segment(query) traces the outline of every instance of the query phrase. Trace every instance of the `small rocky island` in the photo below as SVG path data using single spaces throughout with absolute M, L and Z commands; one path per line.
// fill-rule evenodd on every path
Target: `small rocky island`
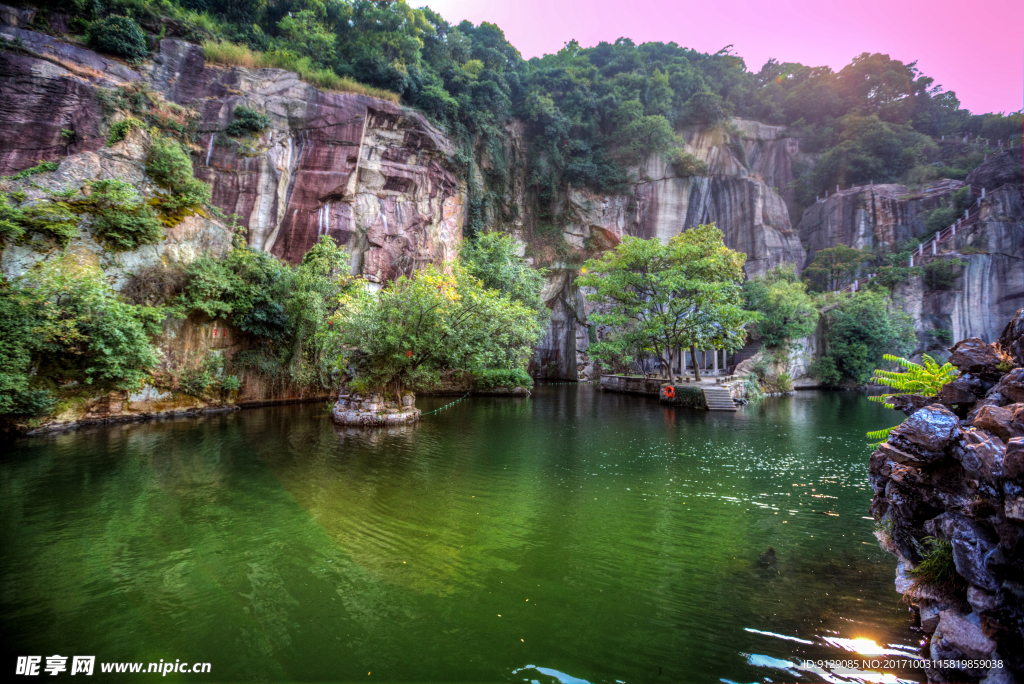
M 870 457 L 870 483 L 874 492 L 872 512 L 879 525 L 877 535 L 883 547 L 898 558 L 896 588 L 916 611 L 927 640 L 925 658 L 981 666 L 956 669 L 927 669 L 928 681 L 1006 684 L 1024 680 L 1024 503 L 1024 319 L 1019 311 L 995 345 L 970 337 L 953 346 L 950 362 L 960 370 L 959 378 L 943 387 L 937 397 L 898 396 L 897 406 L 909 416 Z
M 415 395 L 409 391 L 401 396 L 401 402 L 386 400 L 384 396 L 375 393 L 366 395 L 351 393 L 343 389 L 339 393 L 338 399 L 332 409 L 332 418 L 336 424 L 347 426 L 389 426 L 412 423 L 420 419 L 421 411 L 415 407 Z

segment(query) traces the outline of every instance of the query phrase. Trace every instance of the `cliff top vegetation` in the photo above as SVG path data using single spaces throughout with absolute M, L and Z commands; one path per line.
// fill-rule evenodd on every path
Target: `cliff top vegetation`
M 50 13 L 69 15 L 68 32 L 127 58 L 140 59 L 138 36 L 119 16 L 130 19 L 154 37 L 175 36 L 203 44 L 210 62 L 288 68 L 319 87 L 365 93 L 419 108 L 463 144 L 462 162 L 468 167 L 481 148 L 487 152 L 482 184 L 471 188 L 467 209 L 467 234 L 473 234 L 517 211 L 507 200 L 507 123 L 514 117 L 526 122 L 530 154 L 529 183 L 541 222 L 558 222 L 556 192 L 567 185 L 614 193 L 636 179 L 636 165 L 653 152 L 666 156 L 680 173 L 701 174 L 707 170 L 683 153 L 677 132 L 686 126 L 722 123 L 740 150 L 740 133 L 726 123 L 731 116 L 787 126 L 805 152 L 821 156 L 815 164 L 796 168 L 795 197 L 802 206 L 836 185 L 894 182 L 922 183 L 935 178 L 963 178 L 983 160 L 983 152 L 958 142 L 965 135 L 998 140 L 1021 136 L 1023 114 L 975 114 L 962 108 L 954 92 L 944 91 L 915 66 L 880 54 L 863 53 L 841 70 L 770 60 L 755 72 L 729 48 L 710 55 L 672 43 L 635 43 L 627 37 L 586 48 L 572 40 L 556 53 L 525 61 L 496 24 L 450 23 L 429 8 L 415 9 L 403 0 L 388 3 L 365 0 L 77 0 L 40 0 L 26 4 L 43 8 L 35 21 L 46 32 Z M 100 23 L 117 27 L 125 49 L 111 43 L 111 34 L 90 29 Z

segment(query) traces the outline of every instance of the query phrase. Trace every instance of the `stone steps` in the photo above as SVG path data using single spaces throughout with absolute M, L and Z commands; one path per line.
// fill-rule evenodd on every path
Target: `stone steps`
M 730 390 L 726 388 L 713 387 L 703 388 L 706 403 L 709 411 L 738 411 L 732 399 Z

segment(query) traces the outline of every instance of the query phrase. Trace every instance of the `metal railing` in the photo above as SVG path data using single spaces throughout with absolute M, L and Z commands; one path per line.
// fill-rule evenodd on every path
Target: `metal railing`
M 914 267 L 915 263 L 922 264 L 929 257 L 938 255 L 939 245 L 956 237 L 958 232 L 962 235 L 967 229 L 976 224 L 981 211 L 981 206 L 986 194 L 985 188 L 976 189 L 974 186 L 970 186 L 972 195 L 978 196 L 975 202 L 951 225 L 935 234 L 931 240 L 918 246 L 916 253 L 912 253 L 908 262 L 908 267 Z M 859 278 L 852 283 L 836 291 L 841 293 L 848 292 L 857 292 L 861 286 L 866 284 L 878 275 L 873 273 Z

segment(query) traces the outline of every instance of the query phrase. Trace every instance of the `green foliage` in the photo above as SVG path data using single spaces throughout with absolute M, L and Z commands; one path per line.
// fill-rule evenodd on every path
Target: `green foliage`
M 924 267 L 924 283 L 929 290 L 946 291 L 954 289 L 955 280 L 960 276 L 961 270 L 965 262 L 959 259 L 942 259 L 928 262 Z
M 338 350 L 337 368 L 374 390 L 400 396 L 404 388 L 415 388 L 435 383 L 443 370 L 471 367 L 516 369 L 523 368 L 541 332 L 535 312 L 496 290 L 487 289 L 461 265 L 453 264 L 448 274 L 430 265 L 410 279 L 403 276 L 375 294 L 358 287 L 342 295 L 339 309 L 332 320 L 334 348 Z
M 862 290 L 854 295 L 845 297 L 824 314 L 824 352 L 813 368 L 814 375 L 826 383 L 835 385 L 845 381 L 864 383 L 871 378 L 873 369 L 879 366 L 888 352 L 895 351 L 899 355 L 906 355 L 917 343 L 911 316 L 893 307 L 884 293 L 872 290 Z
M 479 235 L 474 239 L 464 243 L 460 254 L 461 260 L 468 274 L 480 280 L 485 288 L 496 290 L 535 311 L 537 315 L 543 319 L 547 317 L 548 311 L 541 296 L 545 281 L 546 269 L 534 269 L 519 256 L 517 243 L 512 237 L 501 233 L 493 232 Z
M 239 390 L 241 386 L 241 380 L 236 376 L 226 376 L 220 380 L 220 389 L 224 392 L 230 393 L 231 392 L 235 392 Z
M 269 116 L 243 106 L 237 106 L 234 111 L 234 119 L 229 125 L 226 132 L 229 136 L 238 137 L 247 135 L 260 133 L 270 125 L 271 121 Z
M 953 334 L 952 330 L 943 328 L 936 328 L 931 331 L 931 334 L 938 340 L 947 344 L 952 342 L 953 338 Z
M 11 176 L 10 179 L 15 181 L 24 179 L 32 175 L 56 171 L 59 165 L 57 162 L 51 161 L 40 161 L 36 166 L 24 169 Z
M 89 27 L 88 34 L 89 45 L 97 50 L 129 59 L 141 59 L 149 55 L 150 47 L 148 39 L 137 23 L 132 18 L 114 15 L 93 22 Z
M 164 237 L 162 224 L 153 208 L 148 205 L 133 185 L 117 178 L 86 181 L 87 196 L 78 202 L 94 214 L 93 228 L 97 237 L 114 251 L 125 251 L 161 241 Z
M 679 348 L 736 349 L 742 346 L 746 333 L 744 327 L 754 317 L 738 305 L 745 255 L 724 247 L 722 232 L 712 224 L 699 226 L 674 237 L 666 245 L 656 238 L 648 240 L 626 236 L 618 247 L 585 264 L 577 285 L 595 289 L 588 299 L 605 305 L 602 313 L 591 314 L 590 321 L 611 331 L 602 339 L 588 348 L 591 355 L 605 363 L 630 363 L 637 350 L 657 355 L 670 381 L 672 377 L 668 350 Z
M 172 303 L 172 309 L 179 316 L 201 313 L 212 318 L 225 318 L 241 330 L 257 337 L 262 347 L 237 354 L 232 361 L 240 368 L 254 370 L 267 377 L 278 378 L 288 377 L 300 386 L 325 388 L 330 386 L 333 356 L 327 322 L 337 306 L 337 298 L 351 285 L 348 277 L 348 255 L 325 235 L 306 255 L 299 267 L 291 267 L 268 254 L 239 246 L 222 259 L 206 255 L 196 259 L 187 267 L 181 290 Z
M 803 270 L 803 275 L 812 290 L 819 291 L 828 291 L 841 289 L 854 281 L 861 266 L 871 258 L 870 254 L 854 249 L 843 244 L 816 252 L 813 261 Z
M 932 537 L 926 537 L 925 541 L 927 548 L 920 563 L 907 573 L 914 578 L 914 585 L 922 585 L 939 591 L 949 596 L 962 596 L 967 590 L 967 581 L 957 573 L 953 553 L 952 544 L 948 541 L 942 540 Z
M 125 139 L 130 130 L 144 127 L 143 122 L 136 118 L 131 117 L 120 120 L 111 125 L 108 135 L 106 145 L 110 146 Z
M 889 409 L 895 409 L 891 397 L 912 394 L 926 396 L 936 396 L 943 386 L 957 378 L 958 372 L 954 366 L 948 362 L 940 367 L 930 355 L 924 354 L 922 358 L 922 364 L 918 364 L 901 357 L 885 354 L 884 359 L 903 368 L 903 372 L 893 372 L 875 369 L 872 382 L 895 389 L 895 393 L 869 397 L 869 400 L 882 403 Z
M 793 385 L 791 376 L 786 372 L 782 372 L 777 376 L 776 381 L 777 386 L 781 392 L 787 393 L 793 391 Z
M 161 93 L 153 91 L 146 81 L 137 81 L 114 89 L 97 89 L 97 99 L 105 115 L 112 116 L 119 113 L 156 129 L 162 134 L 193 142 L 198 140 L 198 127 L 202 116 L 193 108 L 185 108 L 175 103 L 167 102 Z M 143 126 L 133 123 L 122 124 L 120 121 L 113 124 L 111 134 L 115 128 L 126 134 L 130 128 Z M 108 139 L 109 144 L 116 143 L 117 139 Z
M 667 155 L 667 159 L 679 177 L 704 176 L 708 175 L 708 167 L 706 163 L 693 155 L 685 152 L 681 149 L 675 149 Z
M 170 191 L 171 195 L 162 197 L 161 202 L 162 207 L 171 213 L 192 208 L 210 202 L 211 190 L 208 184 L 194 177 L 191 159 L 179 143 L 169 138 L 159 135 L 154 135 L 147 154 L 146 171 L 160 186 Z
M 69 384 L 95 385 L 102 389 L 137 389 L 159 358 L 149 337 L 156 332 L 163 317 L 161 310 L 125 303 L 106 283 L 99 270 L 78 265 L 68 255 L 52 262 L 44 262 L 21 278 L 0 284 L 0 307 L 5 323 L 0 329 L 0 414 L 35 415 L 51 411 L 54 406 L 53 390 Z
M 10 203 L 10 198 L 4 193 L 0 192 L 0 237 L 5 243 L 10 242 L 20 243 L 26 241 L 34 234 L 38 234 L 62 247 L 66 246 L 77 233 L 78 216 L 73 213 L 67 203 L 46 199 L 27 206 L 15 206 Z M 39 249 L 45 249 L 45 245 L 39 245 Z
M 753 328 L 754 333 L 763 340 L 765 346 L 770 349 L 784 349 L 796 344 L 796 340 L 808 336 L 815 331 L 819 317 L 818 309 L 806 291 L 806 285 L 798 280 L 794 268 L 779 265 L 762 277 L 746 281 L 743 285 L 744 306 L 748 310 L 759 313 Z
M 474 388 L 484 390 L 491 390 L 500 388 L 513 389 L 517 387 L 524 387 L 528 388 L 533 386 L 533 380 L 523 367 L 514 368 L 490 368 L 472 371 Z
M 211 372 L 206 368 L 202 366 L 194 368 L 188 368 L 182 371 L 178 379 L 179 390 L 188 395 L 200 398 L 205 394 L 210 385 L 214 382 L 214 378 Z

